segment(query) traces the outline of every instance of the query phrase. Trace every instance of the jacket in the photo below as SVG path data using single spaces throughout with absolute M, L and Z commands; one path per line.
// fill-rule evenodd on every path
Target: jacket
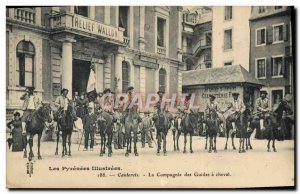
M 83 126 L 84 130 L 89 131 L 95 131 L 97 127 L 96 128 L 97 121 L 97 117 L 93 112 L 92 114 L 88 114 L 84 116 L 83 121 Z

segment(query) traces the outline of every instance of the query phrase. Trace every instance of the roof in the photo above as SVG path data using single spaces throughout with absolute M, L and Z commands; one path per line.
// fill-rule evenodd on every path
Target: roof
M 264 84 L 255 78 L 245 69 L 240 65 L 231 65 L 233 66 L 229 66 L 217 68 L 201 69 L 202 70 L 183 71 L 182 74 L 182 86 L 203 85 L 221 84 L 240 83 L 245 83 L 262 86 Z

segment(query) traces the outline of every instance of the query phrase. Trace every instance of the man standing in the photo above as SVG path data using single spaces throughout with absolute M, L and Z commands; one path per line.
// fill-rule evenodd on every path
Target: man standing
M 150 130 L 152 126 L 152 120 L 150 116 L 149 112 L 145 112 L 144 115 L 144 117 L 142 119 L 142 127 L 141 125 L 142 131 L 141 138 L 142 144 L 142 148 L 146 147 L 145 146 L 145 144 L 147 141 L 149 148 L 153 148 L 152 143 L 151 134 Z
M 265 128 L 264 123 L 266 113 L 270 110 L 269 107 L 269 101 L 267 97 L 267 92 L 265 91 L 261 91 L 260 93 L 260 97 L 256 100 L 255 107 L 257 115 L 256 119 L 259 120 L 259 124 L 257 128 L 257 131 L 256 138 L 261 138 L 261 130 L 262 132 Z
M 38 100 L 36 96 L 34 96 L 34 87 L 27 87 L 25 91 L 25 92 L 20 99 L 24 101 L 23 106 L 23 108 L 22 108 L 24 112 L 21 120 L 22 122 L 22 126 L 23 130 L 22 132 L 23 134 L 26 133 L 26 122 L 31 119 L 30 118 L 32 113 L 38 106 Z
M 88 149 L 88 144 L 89 138 L 91 139 L 90 146 L 90 151 L 93 151 L 94 141 L 94 136 L 96 129 L 97 117 L 93 112 L 93 106 L 89 105 L 88 108 L 88 114 L 86 115 L 85 116 L 83 120 L 83 125 L 85 137 L 85 147 L 83 151 L 87 151 Z
M 246 107 L 245 106 L 243 101 L 239 99 L 238 100 L 239 94 L 240 93 L 232 93 L 233 99 L 230 103 L 226 109 L 226 110 L 220 112 L 223 113 L 224 113 L 231 109 L 231 114 L 226 118 L 227 122 L 232 123 L 233 131 L 234 132 L 236 132 L 236 121 L 239 119 L 241 119 L 241 115 L 245 110 Z

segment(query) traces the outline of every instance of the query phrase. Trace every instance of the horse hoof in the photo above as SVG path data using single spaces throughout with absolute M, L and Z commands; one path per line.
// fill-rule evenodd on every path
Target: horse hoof
M 184 150 L 183 153 L 186 153 L 186 150 Z
M 250 147 L 251 151 L 253 149 L 251 145 Z
M 214 150 L 214 153 L 217 153 L 217 150 Z
M 128 157 L 130 155 L 127 153 L 126 152 L 125 157 Z
M 207 151 L 210 153 L 213 151 L 211 150 Z
M 70 158 L 71 154 L 71 153 L 69 153 L 68 155 Z
M 38 156 L 38 160 L 42 160 L 42 157 L 40 156 Z
M 242 153 L 242 150 L 239 150 L 239 153 Z
M 101 158 L 103 155 L 103 153 L 100 153 Z
M 167 156 L 167 152 L 164 152 L 164 156 Z
M 236 150 L 236 147 L 233 147 L 233 150 Z
M 248 150 L 248 147 L 246 147 L 246 150 Z
M 108 157 L 112 157 L 112 154 L 110 153 L 109 152 Z
M 276 148 L 274 148 L 273 151 L 276 152 L 277 152 Z
M 135 153 L 135 156 L 139 156 L 139 154 L 137 153 Z
M 270 152 L 269 148 L 267 151 Z
M 27 155 L 24 155 L 23 158 L 27 158 Z
M 193 150 L 190 150 L 190 153 L 194 153 Z
M 62 154 L 62 158 L 63 157 L 66 155 Z
M 55 152 L 55 155 L 58 155 L 58 152 Z
M 160 153 L 158 152 L 155 154 L 158 156 L 160 156 Z
M 32 157 L 30 155 L 28 158 L 29 161 L 32 161 Z
M 227 147 L 225 147 L 224 150 L 227 150 Z

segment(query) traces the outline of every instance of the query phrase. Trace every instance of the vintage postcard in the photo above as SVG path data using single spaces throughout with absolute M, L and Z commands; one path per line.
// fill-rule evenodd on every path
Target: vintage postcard
M 286 187 L 291 189 L 295 188 L 295 87 L 295 43 L 294 7 L 289 6 L 103 6 L 6 6 L 6 187 L 11 189 L 20 188 L 90 188 L 102 189 L 133 188 L 190 188 L 197 189 Z

